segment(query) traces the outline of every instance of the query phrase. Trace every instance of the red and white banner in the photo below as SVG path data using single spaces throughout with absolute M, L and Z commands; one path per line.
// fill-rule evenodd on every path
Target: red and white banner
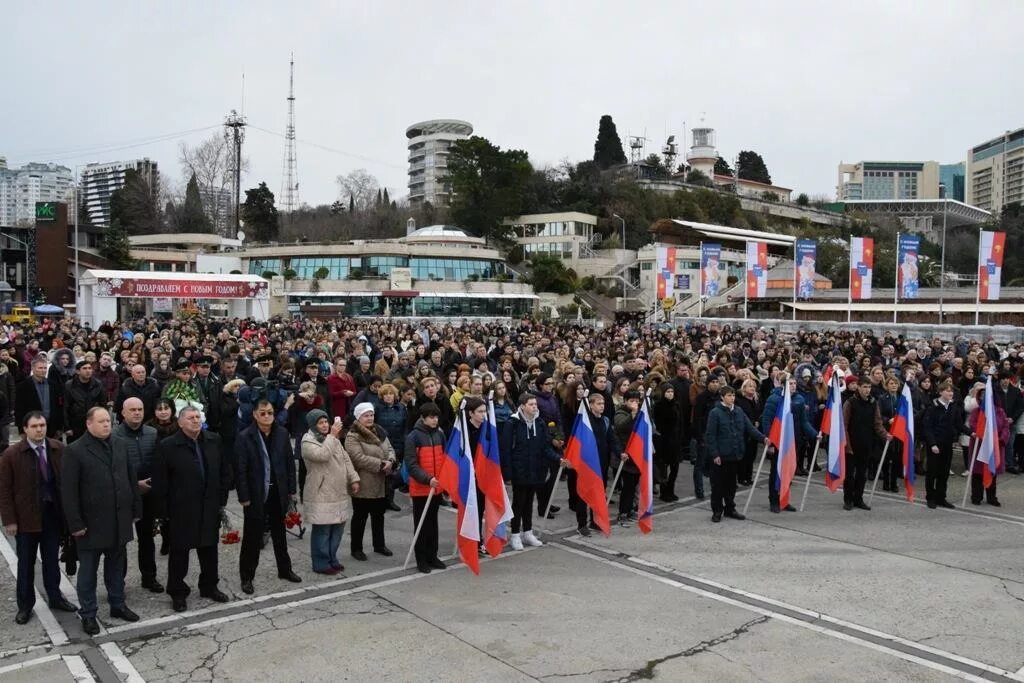
M 746 291 L 748 298 L 765 297 L 767 288 L 767 244 L 763 242 L 746 242 Z
M 674 296 L 676 261 L 676 248 L 658 246 L 656 249 L 656 282 L 657 298 L 660 300 Z
M 851 300 L 863 300 L 872 298 L 873 260 L 873 238 L 851 237 L 850 254 L 850 273 L 849 277 Z
M 268 294 L 268 283 L 264 281 L 196 281 L 156 278 L 98 278 L 94 291 L 96 296 L 107 297 L 221 299 L 267 298 Z
M 979 300 L 984 301 L 992 301 L 999 300 L 1006 233 L 1002 232 L 982 231 L 980 242 L 979 267 Z

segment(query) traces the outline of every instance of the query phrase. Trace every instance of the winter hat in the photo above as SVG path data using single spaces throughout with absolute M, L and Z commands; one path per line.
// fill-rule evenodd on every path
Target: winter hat
M 309 411 L 306 415 L 306 420 L 307 426 L 310 430 L 314 429 L 321 418 L 328 418 L 327 412 L 317 409 Z
M 353 413 L 355 418 L 358 419 L 364 414 L 368 412 L 375 412 L 375 409 L 372 403 L 367 402 L 363 402 L 355 406 Z

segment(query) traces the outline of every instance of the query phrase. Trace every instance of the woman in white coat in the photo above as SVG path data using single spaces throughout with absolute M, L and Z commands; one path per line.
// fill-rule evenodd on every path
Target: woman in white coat
M 311 541 L 311 555 L 313 572 L 332 576 L 344 570 L 336 557 L 346 522 L 351 518 L 353 509 L 350 494 L 359 492 L 360 478 L 349 457 L 338 438 L 342 429 L 342 423 L 337 419 L 332 425 L 326 413 L 318 409 L 310 411 L 305 417 L 309 428 L 301 442 L 301 449 L 307 472 L 303 494 L 303 506 L 306 521 L 312 524 Z

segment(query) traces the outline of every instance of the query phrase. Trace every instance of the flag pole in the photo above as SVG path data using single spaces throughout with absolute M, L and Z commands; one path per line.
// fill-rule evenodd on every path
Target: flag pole
M 699 308 L 700 318 L 704 318 L 704 294 L 706 289 L 704 280 L 703 247 L 703 240 L 699 244 L 698 264 L 699 268 L 698 272 L 699 278 L 698 282 L 699 292 Z
M 893 321 L 894 326 L 897 322 L 897 311 L 899 296 L 900 275 L 899 271 L 900 267 L 900 233 L 897 231 L 896 238 L 897 245 L 896 252 L 896 267 L 894 281 L 894 298 Z
M 606 498 L 606 504 L 610 504 L 610 501 L 620 477 L 621 473 L 623 469 L 626 458 L 622 457 L 611 485 Z
M 797 243 L 795 240 L 793 248 L 794 249 L 793 258 L 793 295 L 792 320 L 796 321 L 796 312 L 797 296 L 799 287 L 798 274 L 798 254 Z
M 850 324 L 852 320 L 852 281 L 848 279 L 848 289 L 847 323 Z M 854 238 L 851 236 L 850 240 L 849 251 L 850 259 L 849 257 L 850 264 L 849 269 L 851 277 L 854 266 L 853 258 L 853 250 L 852 246 Z
M 980 310 L 980 295 L 981 279 L 982 257 L 983 231 L 979 231 L 978 264 L 978 279 L 976 289 L 975 316 L 974 326 L 979 326 Z
M 813 476 L 814 469 L 817 464 L 817 459 L 822 437 L 821 431 L 819 433 L 816 442 L 807 476 L 804 490 L 799 511 L 803 512 L 811 480 Z M 826 468 L 828 465 L 826 462 Z
M 746 254 L 745 263 L 744 286 L 744 319 L 748 319 L 749 288 L 750 262 L 749 240 L 745 244 Z
M 751 486 L 750 486 L 748 498 L 743 509 L 743 514 L 746 515 L 748 509 L 752 499 L 754 491 L 758 483 L 759 477 L 763 467 L 764 462 L 766 458 L 767 452 L 770 446 L 766 444 L 763 448 L 756 472 Z M 769 481 L 769 486 L 772 484 Z
M 873 500 L 881 470 L 883 468 L 887 452 L 892 441 L 891 440 L 887 440 L 883 449 L 877 470 L 874 478 L 872 487 L 868 502 L 870 504 Z
M 979 452 L 982 439 L 975 437 L 974 439 L 975 443 L 972 449 L 972 456 L 970 466 L 967 471 L 965 486 L 961 507 L 965 507 L 967 502 L 968 494 L 971 488 L 971 482 L 970 480 L 973 475 L 973 469 Z M 979 405 L 979 411 L 981 408 Z
M 407 569 L 416 544 L 428 513 L 431 501 L 435 493 L 435 489 L 431 487 L 427 497 L 424 509 L 416 526 L 414 531 L 414 535 L 403 565 L 403 570 Z
M 547 522 L 554 496 L 554 488 L 549 499 L 542 518 L 545 526 L 542 532 L 546 534 L 547 530 L 548 522 Z M 561 477 L 562 473 L 565 468 L 564 462 L 561 462 L 558 469 L 555 479 L 555 486 L 556 486 Z M 583 503 L 580 500 L 578 504 Z

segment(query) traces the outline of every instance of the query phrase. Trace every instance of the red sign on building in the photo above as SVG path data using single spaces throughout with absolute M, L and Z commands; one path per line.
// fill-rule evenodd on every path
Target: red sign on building
M 99 278 L 94 290 L 96 295 L 104 297 L 170 298 L 205 299 L 229 299 L 266 298 L 268 294 L 268 283 L 264 281 L 186 281 L 171 279 L 143 278 Z

